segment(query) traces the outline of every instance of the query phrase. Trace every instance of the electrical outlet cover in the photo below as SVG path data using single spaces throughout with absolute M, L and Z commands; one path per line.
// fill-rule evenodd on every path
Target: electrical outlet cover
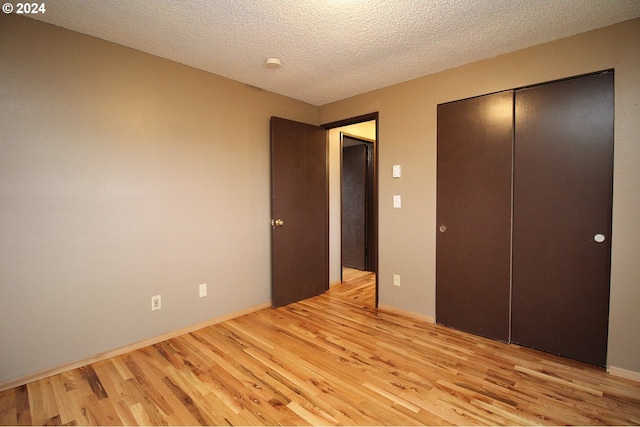
M 161 309 L 161 296 L 159 295 L 155 295 L 157 296 L 152 296 L 151 301 L 151 307 L 152 311 L 158 310 Z

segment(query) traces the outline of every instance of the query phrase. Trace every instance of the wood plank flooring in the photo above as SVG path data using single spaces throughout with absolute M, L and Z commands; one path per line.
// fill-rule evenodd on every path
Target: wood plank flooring
M 640 425 L 640 383 L 611 376 L 597 368 L 521 347 L 499 343 L 374 308 L 373 274 L 350 270 L 345 272 L 345 283 L 333 287 L 326 294 L 276 309 L 265 309 L 164 342 L 0 393 L 0 424 L 7 425 L 485 425 Z

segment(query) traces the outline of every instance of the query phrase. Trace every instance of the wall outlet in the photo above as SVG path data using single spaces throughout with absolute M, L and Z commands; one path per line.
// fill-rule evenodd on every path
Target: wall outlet
M 161 309 L 161 295 L 151 296 L 151 310 L 153 311 Z
M 400 275 L 396 274 L 394 274 L 393 277 L 393 285 L 399 287 L 400 287 Z
M 207 284 L 205 283 L 199 285 L 199 297 L 201 298 L 207 296 Z

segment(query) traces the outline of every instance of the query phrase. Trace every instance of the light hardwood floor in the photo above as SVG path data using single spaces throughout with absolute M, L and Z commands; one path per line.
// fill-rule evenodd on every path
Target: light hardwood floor
M 142 349 L 0 393 L 0 424 L 143 425 L 440 425 L 447 424 L 470 425 L 565 425 L 640 425 L 640 383 L 610 376 L 601 369 L 514 345 L 506 345 L 374 308 L 373 274 L 349 270 L 345 275 L 346 283 L 335 286 L 324 295 L 276 309 L 265 309 Z

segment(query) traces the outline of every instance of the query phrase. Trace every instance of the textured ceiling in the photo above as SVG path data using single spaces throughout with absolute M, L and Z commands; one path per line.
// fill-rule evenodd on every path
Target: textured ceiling
M 493 56 L 620 22 L 640 16 L 640 0 L 56 0 L 46 2 L 47 12 L 34 18 L 134 48 L 316 105 L 323 104 Z M 282 59 L 282 68 L 275 70 L 266 68 L 263 61 L 272 55 Z

